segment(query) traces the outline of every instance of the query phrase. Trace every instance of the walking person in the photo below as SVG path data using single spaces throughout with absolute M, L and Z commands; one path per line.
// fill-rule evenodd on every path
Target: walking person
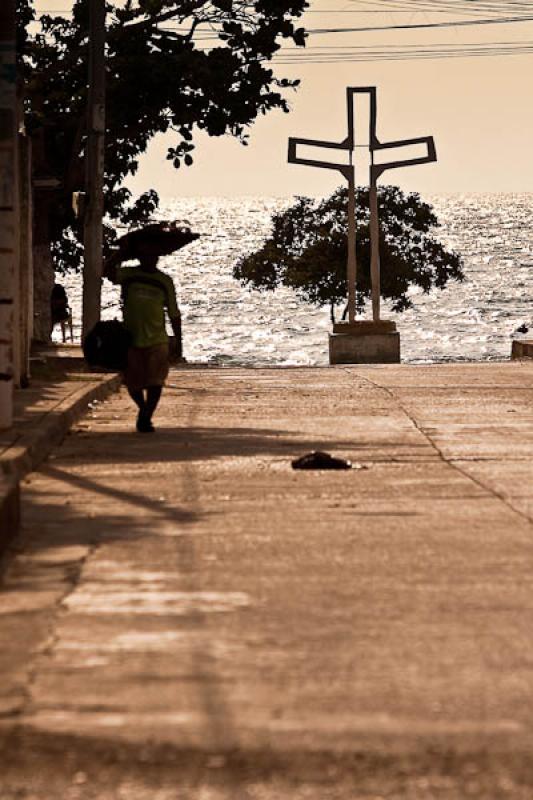
M 166 331 L 165 312 L 168 316 L 174 335 L 174 357 L 182 359 L 182 340 L 181 317 L 177 302 L 174 284 L 170 276 L 159 270 L 157 266 L 159 257 L 149 243 L 138 242 L 133 248 L 131 239 L 127 236 L 122 239 L 120 249 L 105 261 L 104 276 L 122 288 L 124 324 L 131 337 L 131 343 L 124 378 L 128 392 L 138 408 L 137 431 L 141 433 L 150 433 L 154 431 L 152 418 L 159 402 L 169 369 L 169 339 Z M 138 261 L 138 266 L 118 267 L 122 262 L 134 258 Z

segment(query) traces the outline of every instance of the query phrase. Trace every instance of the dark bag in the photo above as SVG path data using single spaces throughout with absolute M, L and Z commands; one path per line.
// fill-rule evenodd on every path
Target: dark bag
M 123 370 L 127 366 L 128 350 L 131 345 L 131 336 L 122 322 L 115 320 L 109 321 L 99 321 L 84 339 L 83 346 L 84 356 L 89 365 L 114 370 Z

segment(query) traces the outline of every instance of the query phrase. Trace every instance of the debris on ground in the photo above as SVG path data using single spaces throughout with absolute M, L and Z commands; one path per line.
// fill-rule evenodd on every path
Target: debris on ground
M 352 462 L 338 457 L 335 457 L 328 453 L 323 451 L 313 451 L 305 455 L 292 461 L 292 468 L 303 470 L 343 470 L 352 469 Z

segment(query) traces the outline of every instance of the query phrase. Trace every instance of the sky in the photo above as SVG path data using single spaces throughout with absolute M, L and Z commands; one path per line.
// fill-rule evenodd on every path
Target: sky
M 293 63 L 276 65 L 277 76 L 302 79 L 299 90 L 288 93 L 292 113 L 272 112 L 250 128 L 250 145 L 246 148 L 230 137 L 214 138 L 198 135 L 194 166 L 176 171 L 165 158 L 166 148 L 174 142 L 170 135 L 157 137 L 142 158 L 139 171 L 127 184 L 136 193 L 155 187 L 163 197 L 209 195 L 326 195 L 343 181 L 339 173 L 287 163 L 287 139 L 293 136 L 340 142 L 346 135 L 346 86 L 376 86 L 378 91 L 378 137 L 383 141 L 434 135 L 438 162 L 388 172 L 384 181 L 424 195 L 447 192 L 533 192 L 533 3 L 489 0 L 312 0 L 303 23 L 307 29 L 415 25 L 497 19 L 499 23 L 401 30 L 311 33 L 307 48 L 282 58 L 294 59 Z M 512 54 L 457 58 L 457 53 L 497 44 L 499 52 L 512 48 Z M 454 51 L 455 57 L 414 59 L 412 47 L 419 53 L 421 48 Z M 69 0 L 36 0 L 37 10 L 71 8 Z M 345 60 L 371 51 L 373 59 L 385 52 L 387 60 Z M 391 52 L 409 54 L 407 60 L 390 60 Z M 519 22 L 502 23 L 503 17 L 529 16 Z

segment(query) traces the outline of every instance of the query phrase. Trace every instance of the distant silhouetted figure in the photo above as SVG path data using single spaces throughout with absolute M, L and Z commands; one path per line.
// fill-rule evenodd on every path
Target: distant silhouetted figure
M 121 286 L 122 292 L 124 325 L 131 337 L 124 377 L 129 394 L 138 407 L 137 430 L 142 433 L 154 432 L 152 417 L 159 402 L 169 369 L 169 339 L 166 332 L 165 315 L 168 315 L 174 334 L 172 357 L 183 360 L 182 347 L 181 317 L 177 302 L 174 284 L 170 276 L 157 268 L 160 255 L 168 255 L 196 240 L 200 236 L 182 225 L 167 222 L 146 224 L 142 229 L 130 232 L 118 240 L 118 249 L 109 256 L 104 265 L 104 277 Z M 134 259 L 139 263 L 133 267 L 119 267 L 120 263 Z
M 153 433 L 152 417 L 158 404 L 169 369 L 169 342 L 165 327 L 165 311 L 168 315 L 174 332 L 175 357 L 182 358 L 181 321 L 173 281 L 168 275 L 157 269 L 158 255 L 137 254 L 138 266 L 117 268 L 119 263 L 128 258 L 128 254 L 124 254 L 119 251 L 106 261 L 104 276 L 121 286 L 125 326 L 133 340 L 128 352 L 128 361 L 124 374 L 126 386 L 139 411 L 137 421 L 137 430 L 142 433 Z
M 61 284 L 55 282 L 51 294 L 51 313 L 52 325 L 60 324 L 62 333 L 62 339 L 65 344 L 66 340 L 66 329 L 68 325 L 70 337 L 70 341 L 73 341 L 73 335 L 72 314 L 69 306 L 68 299 L 65 289 Z

